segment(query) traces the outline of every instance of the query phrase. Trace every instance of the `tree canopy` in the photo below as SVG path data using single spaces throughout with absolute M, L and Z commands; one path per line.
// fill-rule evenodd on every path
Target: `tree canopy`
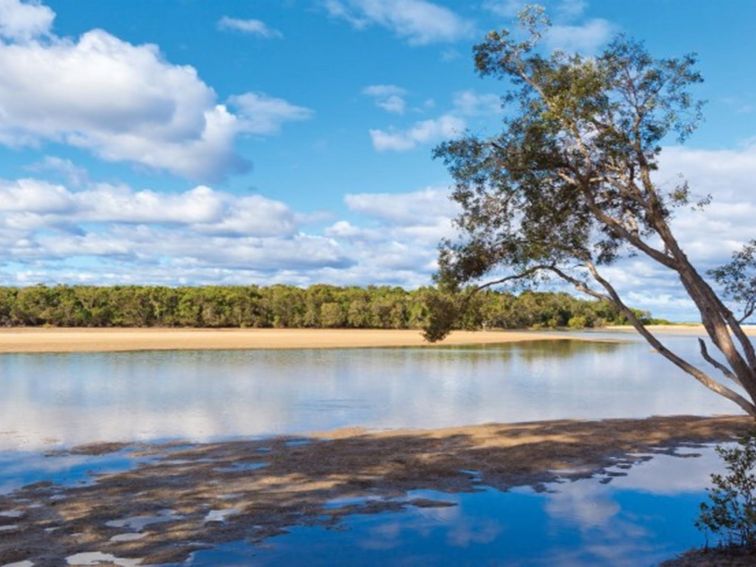
M 582 292 L 616 306 L 655 349 L 706 386 L 733 401 L 756 417 L 756 355 L 737 318 L 689 260 L 669 225 L 676 208 L 683 206 L 705 207 L 710 197 L 705 196 L 696 202 L 686 181 L 672 187 L 658 185 L 654 180 L 663 143 L 673 137 L 682 143 L 694 130 L 701 116 L 702 103 L 694 98 L 691 88 L 701 81 L 694 55 L 665 59 L 653 58 L 641 43 L 620 35 L 597 56 L 544 51 L 540 41 L 550 25 L 541 7 L 528 7 L 520 14 L 521 30 L 492 31 L 474 50 L 476 68 L 480 75 L 505 80 L 506 91 L 502 98 L 506 118 L 500 132 L 487 138 L 472 134 L 440 144 L 434 154 L 446 163 L 456 183 L 452 197 L 463 210 L 457 219 L 460 239 L 442 243 L 437 279 L 443 289 L 457 290 L 474 283 L 478 289 L 515 281 L 535 284 L 551 278 L 567 282 Z M 625 255 L 646 255 L 676 278 L 697 307 L 708 336 L 725 362 L 714 359 L 701 340 L 701 354 L 724 379 L 736 384 L 735 389 L 665 347 L 633 313 L 602 270 Z M 719 277 L 733 297 L 743 299 L 737 264 Z M 430 338 L 443 337 L 443 329 L 436 327 Z M 753 249 L 739 260 L 753 262 Z M 494 278 L 481 284 L 484 276 Z
M 144 286 L 33 286 L 21 288 L 0 288 L 0 326 L 131 327 L 232 327 L 421 329 L 430 325 L 430 313 L 437 305 L 456 302 L 456 296 L 430 288 L 411 290 L 391 286 L 341 287 L 320 284 L 304 288 L 282 285 L 262 286 L 214 286 L 180 287 Z M 581 300 L 564 293 L 525 292 L 518 295 L 491 291 L 479 294 L 469 305 L 464 317 L 457 317 L 452 324 L 455 328 L 473 329 L 486 328 L 516 328 L 599 327 L 609 324 L 626 324 L 626 319 L 611 303 Z M 638 312 L 638 317 L 651 321 L 650 314 Z

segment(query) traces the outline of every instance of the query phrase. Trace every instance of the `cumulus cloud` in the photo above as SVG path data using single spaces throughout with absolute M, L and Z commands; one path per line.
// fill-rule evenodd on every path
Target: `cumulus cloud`
M 457 205 L 448 199 L 449 189 L 442 187 L 430 187 L 421 190 L 403 193 L 365 193 L 349 194 L 345 196 L 345 205 L 362 219 L 359 225 L 346 221 L 338 221 L 326 229 L 325 234 L 339 240 L 358 262 L 350 271 L 352 277 L 359 276 L 368 281 L 377 274 L 392 277 L 393 283 L 403 281 L 409 286 L 427 285 L 436 266 L 438 244 L 441 239 L 453 235 L 452 218 L 457 215 Z
M 278 133 L 283 123 L 293 121 L 299 121 L 309 119 L 313 113 L 310 109 L 292 104 L 283 99 L 269 96 L 262 93 L 250 93 L 229 97 L 229 104 L 238 110 L 238 116 L 241 129 L 246 133 L 262 135 Z
M 45 141 L 59 142 L 86 149 L 105 160 L 131 162 L 195 179 L 214 179 L 246 168 L 247 162 L 236 154 L 233 146 L 237 136 L 244 133 L 264 134 L 276 132 L 283 121 L 304 119 L 310 112 L 279 99 L 255 93 L 233 97 L 232 102 L 240 107 L 242 114 L 235 114 L 217 100 L 215 92 L 199 78 L 195 68 L 168 63 L 155 45 L 132 45 L 102 30 L 91 30 L 76 40 L 51 36 L 48 41 L 0 41 L 0 143 L 11 146 L 35 145 Z M 13 29 L 21 30 L 21 24 L 13 23 Z
M 227 16 L 223 16 L 219 20 L 217 24 L 218 29 L 223 30 L 229 30 L 241 32 L 247 34 L 256 36 L 267 39 L 273 39 L 282 38 L 283 34 L 279 31 L 271 28 L 261 20 L 255 19 L 240 19 Z
M 681 146 L 665 148 L 661 155 L 660 166 L 656 179 L 661 186 L 668 188 L 681 182 L 681 177 L 688 181 L 692 197 L 697 200 L 711 194 L 713 201 L 702 210 L 682 209 L 678 210 L 672 222 L 673 228 L 684 243 L 689 256 L 707 267 L 721 263 L 746 241 L 756 236 L 753 220 L 756 216 L 756 185 L 753 181 L 756 177 L 756 143 L 736 149 L 724 150 L 707 150 L 686 148 Z
M 0 0 L 0 38 L 18 41 L 28 41 L 36 37 L 47 35 L 50 31 L 56 14 L 48 7 L 36 2 L 23 2 L 19 0 Z
M 347 194 L 344 201 L 350 210 L 395 226 L 431 225 L 436 223 L 440 220 L 448 220 L 457 214 L 458 208 L 456 204 L 449 199 L 449 190 L 445 188 L 431 187 L 422 190 L 406 193 L 367 193 Z
M 149 281 L 173 284 L 204 281 L 239 281 L 253 273 L 264 279 L 289 271 L 297 275 L 323 269 L 346 269 L 354 263 L 339 243 L 327 235 L 307 234 L 302 231 L 297 215 L 284 203 L 258 195 L 237 195 L 202 186 L 175 193 L 165 193 L 104 184 L 92 184 L 79 191 L 37 179 L 0 181 L 0 266 L 16 266 L 11 272 L 0 275 L 4 283 L 27 283 L 31 273 L 39 276 L 37 281 L 87 281 L 105 283 L 120 278 L 125 281 Z M 91 259 L 75 278 L 68 266 Z
M 165 193 L 148 190 L 137 191 L 125 186 L 97 184 L 80 191 L 71 191 L 64 186 L 34 179 L 22 179 L 8 182 L 0 182 L 0 226 L 13 227 L 77 226 L 85 223 L 182 225 L 202 233 L 233 234 L 247 236 L 290 236 L 296 232 L 297 226 L 294 214 L 284 203 L 256 195 L 239 196 L 202 186 L 178 193 Z
M 364 88 L 362 93 L 374 99 L 376 106 L 390 113 L 403 114 L 406 109 L 406 101 L 404 97 L 407 93 L 406 90 L 395 85 L 371 85 Z
M 191 283 L 285 283 L 305 285 L 318 282 L 342 284 L 386 284 L 413 287 L 427 284 L 436 265 L 436 246 L 441 238 L 452 235 L 451 217 L 457 212 L 443 188 L 429 188 L 408 193 L 350 194 L 344 201 L 358 222 L 339 220 L 321 231 L 307 232 L 307 215 L 298 214 L 284 203 L 258 195 L 237 195 L 201 185 L 181 192 L 166 193 L 91 182 L 79 191 L 48 181 L 30 178 L 0 182 L 0 282 L 15 285 L 40 282 L 78 282 L 101 283 L 133 282 L 170 284 Z
M 466 122 L 461 118 L 452 114 L 445 114 L 437 118 L 424 120 L 417 122 L 407 129 L 391 129 L 387 130 L 373 129 L 369 131 L 373 146 L 377 151 L 405 151 L 413 149 L 419 145 L 438 141 L 456 136 L 462 133 L 466 127 Z
M 333 17 L 345 20 L 358 30 L 374 25 L 389 29 L 396 35 L 405 40 L 411 45 L 423 45 L 440 42 L 453 42 L 470 35 L 474 29 L 472 23 L 462 18 L 447 8 L 425 0 L 326 0 L 325 5 L 327 11 Z
M 546 45 L 553 50 L 557 49 L 568 52 L 578 52 L 586 54 L 593 54 L 616 33 L 617 27 L 609 21 L 600 18 L 591 20 L 579 25 L 555 25 L 550 28 L 545 36 Z

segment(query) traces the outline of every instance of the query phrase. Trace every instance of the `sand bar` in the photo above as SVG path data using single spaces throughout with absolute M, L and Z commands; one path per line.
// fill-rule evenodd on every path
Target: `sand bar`
M 654 334 L 670 334 L 693 335 L 698 335 L 705 336 L 706 332 L 702 324 L 674 324 L 670 325 L 650 325 L 646 327 Z M 613 325 L 602 328 L 604 330 L 611 331 L 634 333 L 638 332 L 632 326 L 618 325 Z M 743 325 L 742 328 L 746 335 L 751 336 L 756 336 L 756 325 Z
M 39 353 L 132 351 L 155 350 L 214 350 L 247 349 L 348 348 L 422 346 L 434 346 L 424 340 L 420 331 L 414 330 L 326 329 L 175 329 L 153 328 L 142 329 L 130 328 L 107 329 L 55 328 L 11 328 L 0 330 L 0 353 Z M 566 335 L 557 335 L 527 331 L 456 331 L 437 345 L 446 346 L 455 345 L 492 344 L 539 340 L 555 340 L 573 338 Z

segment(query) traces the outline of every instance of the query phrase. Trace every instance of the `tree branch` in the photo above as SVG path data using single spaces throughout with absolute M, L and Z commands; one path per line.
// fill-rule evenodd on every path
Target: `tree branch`
M 616 231 L 627 241 L 653 259 L 665 266 L 672 269 L 677 270 L 677 265 L 674 259 L 649 245 L 638 236 L 629 231 L 616 219 L 605 213 L 596 203 L 588 188 L 583 190 L 588 206 L 593 214 L 598 219 L 611 229 Z
M 482 284 L 476 287 L 474 291 L 481 291 L 487 288 L 507 282 L 520 279 L 524 279 L 531 276 L 539 271 L 543 270 L 552 269 L 552 266 L 548 265 L 538 265 L 530 268 L 521 273 L 508 276 Z
M 733 381 L 739 385 L 743 386 L 734 373 L 724 365 L 709 355 L 704 339 L 700 338 L 698 340 L 700 348 L 700 351 L 704 359 L 710 364 L 722 372 L 725 376 Z
M 601 276 L 592 262 L 587 262 L 587 266 L 596 281 L 606 289 L 614 304 L 621 309 L 633 326 L 656 351 L 711 390 L 734 402 L 750 415 L 756 418 L 756 406 L 738 393 L 714 380 L 704 372 L 680 357 L 661 343 L 645 326 L 636 316 L 629 307 L 627 307 L 611 284 Z

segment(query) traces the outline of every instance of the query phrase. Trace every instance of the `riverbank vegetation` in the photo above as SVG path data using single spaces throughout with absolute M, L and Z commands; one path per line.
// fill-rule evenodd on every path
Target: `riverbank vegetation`
M 265 287 L 248 286 L 161 287 L 157 286 L 39 286 L 0 289 L 0 326 L 124 327 L 356 328 L 419 329 L 428 326 L 430 308 L 444 298 L 433 287 L 409 291 L 399 287 L 371 286 L 365 288 L 316 285 L 305 288 L 283 285 Z M 582 328 L 627 323 L 626 318 L 608 302 L 579 299 L 565 293 L 543 292 L 524 292 L 518 295 L 495 291 L 487 291 L 466 302 L 464 312 L 455 323 L 456 328 L 472 330 L 487 328 Z M 647 312 L 637 313 L 649 323 L 657 322 Z

